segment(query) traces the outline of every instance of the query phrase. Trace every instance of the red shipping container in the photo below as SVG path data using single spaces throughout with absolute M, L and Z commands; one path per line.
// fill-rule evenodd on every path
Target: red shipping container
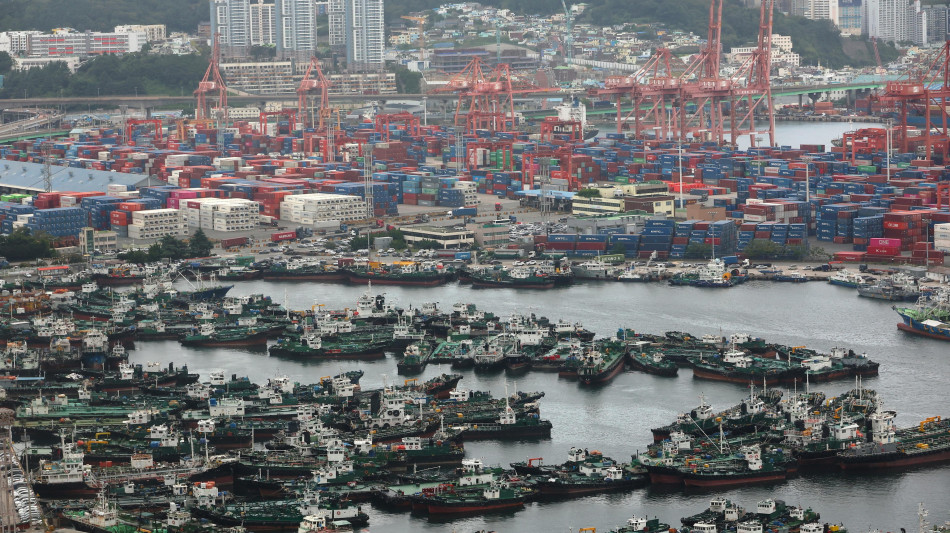
M 271 238 L 271 242 L 278 242 L 288 240 L 296 239 L 297 236 L 295 231 L 285 231 L 279 232 L 272 233 Z

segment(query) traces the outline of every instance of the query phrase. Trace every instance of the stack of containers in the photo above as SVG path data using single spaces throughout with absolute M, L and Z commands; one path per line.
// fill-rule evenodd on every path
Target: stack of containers
M 91 196 L 82 199 L 82 209 L 85 211 L 89 226 L 97 230 L 108 230 L 111 226 L 111 212 L 118 209 L 118 204 L 124 200 L 121 198 L 106 196 Z
M 642 236 L 634 234 L 615 234 L 610 236 L 610 244 L 612 248 L 620 244 L 624 249 L 624 255 L 627 257 L 636 257 L 639 250 L 640 238 Z
M 755 237 L 757 226 L 756 224 L 748 223 L 741 224 L 737 233 L 737 251 L 742 252 Z
M 869 243 L 866 247 L 866 258 L 869 260 L 889 260 L 901 254 L 901 243 L 900 239 L 892 238 L 870 238 Z
M 874 215 L 876 216 L 855 217 L 853 223 L 853 249 L 856 251 L 868 251 L 869 245 L 872 239 L 883 237 L 883 225 L 884 215 Z
M 439 176 L 429 175 L 425 175 L 420 177 L 419 186 L 420 191 L 417 197 L 417 205 L 426 206 L 436 206 L 438 199 L 440 180 Z
M 677 223 L 675 227 L 671 250 L 669 258 L 680 259 L 684 258 L 689 244 L 696 221 L 685 221 Z
M 546 248 L 547 251 L 573 253 L 577 242 L 578 234 L 549 234 L 547 239 Z
M 286 196 L 282 202 L 280 209 L 284 220 L 288 220 L 305 224 L 313 224 L 318 222 L 359 220 L 366 218 L 366 202 L 359 197 L 346 195 L 316 193 Z
M 85 225 L 85 213 L 83 209 L 78 207 L 69 207 L 65 208 L 54 208 L 34 211 L 31 221 L 27 225 L 33 232 L 42 231 L 56 237 L 69 236 L 77 236 Z
M 645 227 L 642 233 L 640 241 L 639 252 L 639 257 L 650 257 L 653 252 L 657 252 L 656 257 L 665 259 L 669 257 L 675 226 L 674 220 L 666 220 L 652 219 L 646 221 Z
M 798 246 L 804 244 L 807 232 L 807 223 L 793 223 L 789 225 L 787 244 L 790 246 Z
M 603 255 L 606 251 L 608 235 L 604 234 L 578 234 L 573 255 L 580 257 L 585 257 Z
M 404 177 L 406 178 L 402 183 L 402 189 L 403 203 L 407 205 L 417 205 L 419 197 L 421 193 L 421 183 L 422 175 L 411 174 Z
M 719 220 L 710 224 L 709 229 L 709 235 L 706 239 L 706 244 L 713 245 L 714 255 L 720 256 L 735 253 L 737 242 L 737 227 L 734 221 L 730 220 Z
M 923 220 L 923 213 L 919 211 L 892 211 L 885 214 L 883 219 L 884 237 L 894 239 L 899 239 L 901 242 L 901 250 L 911 250 L 914 243 L 926 237 L 926 225 Z
M 935 249 L 942 252 L 946 252 L 950 253 L 950 223 L 942 223 L 933 225 L 934 247 Z
M 176 236 L 187 235 L 187 230 L 184 220 L 182 211 L 177 209 L 151 209 L 149 210 L 139 210 L 131 212 L 131 220 L 126 230 L 128 237 L 135 239 L 160 238 L 167 235 Z

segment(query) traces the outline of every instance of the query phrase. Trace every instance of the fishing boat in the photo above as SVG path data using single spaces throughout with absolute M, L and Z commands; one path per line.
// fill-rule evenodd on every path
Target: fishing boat
M 879 299 L 890 301 L 909 302 L 913 302 L 918 300 L 921 294 L 921 290 L 916 278 L 900 273 L 882 279 L 875 283 L 865 283 L 858 285 L 857 290 L 858 295 L 866 298 Z
M 466 440 L 499 439 L 550 438 L 553 425 L 550 421 L 541 419 L 537 413 L 529 413 L 519 419 L 510 404 L 506 395 L 505 407 L 495 423 L 481 423 L 468 425 L 461 437 Z
M 577 372 L 580 382 L 586 385 L 607 383 L 617 376 L 623 369 L 623 364 L 627 353 L 615 342 L 613 346 L 606 345 L 591 347 L 582 357 Z
M 296 337 L 285 337 L 278 339 L 278 343 L 269 347 L 268 352 L 274 356 L 312 358 L 310 359 L 369 360 L 381 359 L 385 357 L 385 352 L 391 348 L 393 341 L 392 336 L 384 335 L 378 338 L 373 337 L 351 341 L 343 340 L 336 342 L 325 341 L 315 332 L 311 331 Z
M 522 487 L 516 487 L 501 481 L 493 481 L 490 485 L 480 492 L 455 491 L 452 487 L 445 491 L 432 495 L 426 502 L 426 512 L 431 515 L 466 515 L 520 509 L 524 507 L 524 503 L 534 494 L 535 490 Z
M 915 307 L 894 307 L 895 311 L 899 314 L 903 321 L 896 326 L 903 331 L 940 340 L 950 340 L 950 290 L 944 289 L 920 297 Z
M 233 347 L 264 346 L 267 341 L 269 330 L 254 327 L 242 326 L 217 330 L 213 322 L 203 322 L 198 329 L 190 334 L 186 334 L 179 338 L 179 342 L 184 346 L 197 347 Z
M 837 455 L 837 466 L 843 470 L 867 471 L 872 470 L 889 470 L 950 461 L 950 420 L 944 420 L 939 416 L 926 419 L 916 426 L 897 429 L 894 423 L 897 414 L 893 411 L 877 411 L 870 416 L 870 437 L 868 441 L 855 443 Z
M 284 262 L 276 262 L 268 265 L 261 271 L 261 276 L 264 280 L 275 281 L 304 281 L 333 282 L 346 281 L 348 276 L 347 272 L 330 265 L 323 264 L 319 262 L 308 262 L 295 260 Z
M 651 353 L 643 352 L 631 349 L 628 354 L 628 362 L 632 368 L 651 374 L 668 377 L 675 377 L 678 373 L 678 365 L 666 358 L 662 352 L 658 351 L 654 351 Z
M 454 277 L 454 270 L 445 268 L 440 264 L 429 262 L 422 263 L 413 261 L 400 261 L 387 266 L 378 263 L 376 268 L 364 267 L 350 267 L 346 268 L 347 279 L 352 283 L 359 284 L 370 282 L 380 285 L 429 286 L 443 285 Z
M 850 288 L 855 288 L 865 283 L 865 279 L 863 275 L 848 269 L 843 269 L 838 271 L 827 279 L 830 284 Z
M 536 273 L 534 269 L 524 266 L 508 269 L 496 264 L 494 268 L 472 271 L 471 276 L 473 287 L 492 288 L 542 289 L 550 289 L 555 287 L 555 280 L 550 276 L 540 273 Z
M 542 473 L 533 483 L 538 489 L 542 496 L 572 496 L 628 490 L 646 485 L 650 481 L 645 469 L 638 466 L 630 465 L 622 465 L 607 457 L 603 457 L 599 453 L 594 456 L 598 460 L 588 460 L 580 463 L 575 471 L 559 471 L 549 474 Z

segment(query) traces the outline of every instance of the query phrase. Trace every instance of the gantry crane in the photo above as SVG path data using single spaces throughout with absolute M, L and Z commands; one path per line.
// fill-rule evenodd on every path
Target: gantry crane
M 328 90 L 331 85 L 322 72 L 319 61 L 316 57 L 312 57 L 302 80 L 296 91 L 298 96 L 298 115 L 302 123 L 322 130 L 330 125 L 334 110 L 330 108 Z M 315 93 L 319 94 L 320 100 L 317 114 L 318 124 L 314 126 L 313 117 L 307 104 L 308 97 Z
M 224 119 L 227 120 L 227 89 L 219 70 L 220 55 L 219 38 L 219 34 L 215 33 L 213 37 L 213 46 L 208 68 L 194 93 L 197 97 L 196 116 L 197 120 L 204 120 L 213 118 L 211 113 L 207 106 L 207 96 L 217 93 L 217 107 L 224 110 Z

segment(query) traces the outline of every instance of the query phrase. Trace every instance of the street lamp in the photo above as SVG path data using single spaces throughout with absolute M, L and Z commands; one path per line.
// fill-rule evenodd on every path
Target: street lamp
M 887 123 L 886 134 L 886 168 L 887 182 L 889 185 L 891 172 L 890 163 L 890 158 L 892 139 L 892 119 L 888 119 Z

